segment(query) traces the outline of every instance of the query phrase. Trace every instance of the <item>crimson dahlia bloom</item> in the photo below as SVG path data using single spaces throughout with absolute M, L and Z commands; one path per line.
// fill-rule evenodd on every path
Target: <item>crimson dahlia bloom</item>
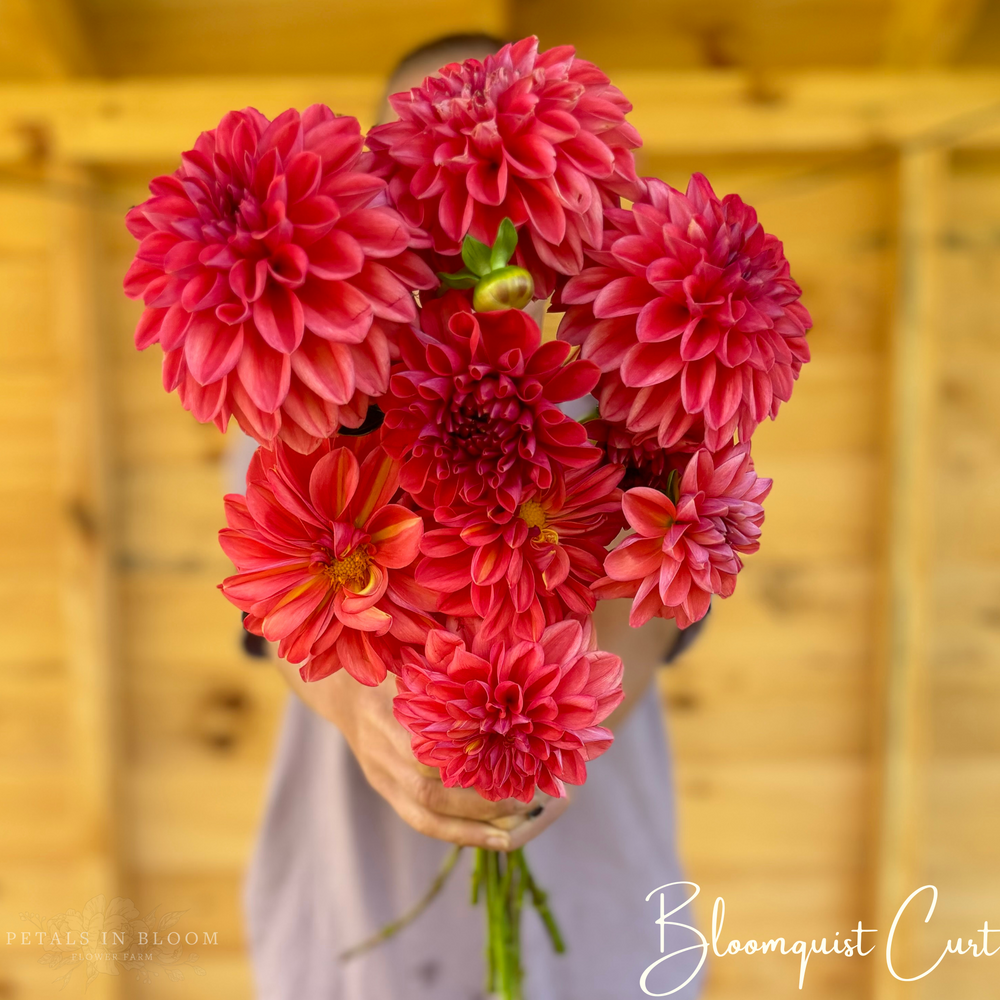
M 419 330 L 404 330 L 399 339 L 402 360 L 392 374 L 390 395 L 380 404 L 386 409 L 383 436 L 385 450 L 403 462 L 400 483 L 426 508 L 464 504 L 484 507 L 495 521 L 508 521 L 531 491 L 550 489 L 557 467 L 582 468 L 595 464 L 601 453 L 588 442 L 583 426 L 562 413 L 557 404 L 586 395 L 595 385 L 599 371 L 590 361 L 566 361 L 573 349 L 557 341 L 542 344 L 540 330 L 531 318 L 519 310 L 473 313 L 468 301 L 458 292 L 451 292 L 420 310 Z
M 487 640 L 508 630 L 520 638 L 538 639 L 547 625 L 571 616 L 585 617 L 594 611 L 596 599 L 589 586 L 601 576 L 606 549 L 623 525 L 620 490 L 615 487 L 622 473 L 621 467 L 605 465 L 558 475 L 551 489 L 534 493 L 519 505 L 516 516 L 502 525 L 490 520 L 480 508 L 437 508 L 434 520 L 445 526 L 425 532 L 421 547 L 424 557 L 417 565 L 416 580 L 438 595 L 438 611 L 460 617 L 477 616 L 483 619 L 482 634 Z
M 725 598 L 732 594 L 742 563 L 739 554 L 757 552 L 764 515 L 762 503 L 770 490 L 773 481 L 756 477 L 748 444 L 728 445 L 714 454 L 703 448 L 689 458 L 674 498 L 649 487 L 636 487 L 624 493 L 623 513 L 636 533 L 622 541 L 605 559 L 606 576 L 593 586 L 602 598 L 634 596 L 630 624 L 636 628 L 655 616 L 675 619 L 682 629 L 705 616 L 713 593 Z
M 401 643 L 421 644 L 433 621 L 419 612 L 418 605 L 432 599 L 415 585 L 409 567 L 418 553 L 423 527 L 419 515 L 391 501 L 398 490 L 398 466 L 382 449 L 363 438 L 344 447 L 326 442 L 306 457 L 278 442 L 273 449 L 258 448 L 248 470 L 246 495 L 228 495 L 225 499 L 228 528 L 220 531 L 220 543 L 239 571 L 219 585 L 227 599 L 247 613 L 245 628 L 278 643 L 278 655 L 300 666 L 303 680 L 317 680 L 343 667 L 360 682 L 373 686 L 385 679 L 387 669 L 397 669 Z M 364 455 L 360 465 L 352 448 Z
M 644 187 L 637 177 L 632 150 L 642 145 L 638 133 L 624 118 L 632 106 L 595 65 L 575 57 L 573 47 L 563 46 L 539 53 L 537 38 L 528 37 L 484 59 L 448 65 L 416 89 L 389 97 L 400 120 L 372 128 L 366 141 L 373 154 L 373 170 L 388 180 L 391 199 L 409 223 L 426 231 L 434 251 L 457 256 L 466 233 L 491 245 L 502 220 L 508 216 L 519 230 L 526 227 L 532 239 L 520 239 L 516 261 L 533 272 L 538 296 L 547 297 L 552 291 L 554 274 L 577 274 L 583 265 L 583 246 L 600 247 L 604 208 L 619 204 L 619 196 L 636 199 Z
M 393 714 L 410 733 L 414 755 L 424 764 L 439 768 L 445 787 L 473 787 L 490 802 L 511 797 L 530 802 L 536 788 L 557 798 L 565 795 L 564 782 L 577 785 L 586 781 L 586 762 L 602 754 L 612 743 L 612 733 L 599 725 L 622 700 L 622 662 L 617 656 L 596 649 L 591 624 L 568 621 L 547 627 L 538 642 L 485 642 L 480 635 L 471 641 L 442 630 L 430 631 L 423 654 L 408 649 L 398 681 Z
M 731 194 L 720 201 L 702 174 L 693 175 L 685 195 L 655 178 L 647 181 L 647 194 L 629 210 L 609 210 L 603 249 L 589 253 L 593 263 L 561 289 L 561 302 L 569 306 L 558 335 L 572 344 L 582 344 L 582 356 L 597 362 L 603 373 L 598 394 L 602 416 L 637 433 L 655 431 L 661 446 L 668 449 L 692 433 L 714 451 L 732 439 L 736 430 L 744 441 L 767 415 L 776 416 L 781 401 L 788 400 L 801 367 L 810 357 L 805 335 L 812 321 L 800 300 L 801 290 L 791 277 L 780 240 L 764 232 L 753 209 Z
M 277 437 L 304 453 L 344 425 L 356 428 L 363 420 L 369 400 L 387 389 L 390 363 L 390 336 L 396 323 L 409 323 L 416 314 L 411 289 L 436 286 L 434 274 L 408 247 L 411 233 L 395 211 L 385 206 L 385 182 L 358 170 L 363 143 L 358 122 L 315 104 L 301 114 L 290 109 L 271 122 L 253 108 L 228 113 L 216 129 L 202 133 L 175 173 L 151 181 L 152 197 L 127 213 L 127 227 L 141 243 L 124 283 L 127 294 L 147 305 L 134 336 L 139 350 L 158 342 L 164 351 L 163 378 L 166 391 L 178 390 L 183 405 L 201 422 L 214 421 L 224 430 L 232 414 L 246 432 L 264 444 Z

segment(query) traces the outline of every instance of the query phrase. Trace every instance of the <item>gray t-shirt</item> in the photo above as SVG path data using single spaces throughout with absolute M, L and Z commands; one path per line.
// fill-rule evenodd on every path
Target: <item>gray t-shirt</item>
M 246 898 L 250 945 L 260 1000 L 483 1000 L 484 914 L 468 901 L 472 850 L 465 851 L 445 888 L 422 915 L 395 938 L 344 964 L 337 956 L 410 908 L 427 891 L 450 847 L 415 832 L 370 788 L 340 732 L 292 696 L 288 705 L 262 831 L 249 874 Z M 643 971 L 660 956 L 659 894 L 645 901 L 652 889 L 683 880 L 676 854 L 671 767 L 655 685 L 618 731 L 612 748 L 588 766 L 588 783 L 574 790 L 571 808 L 525 849 L 537 881 L 546 889 L 567 943 L 566 955 L 554 955 L 535 912 L 526 906 L 522 935 L 526 1000 L 628 1000 L 645 996 L 638 983 Z M 691 951 L 669 962 L 670 972 L 649 980 L 652 995 L 684 982 L 702 955 Z M 689 947 L 697 941 L 691 931 L 665 926 L 666 952 Z M 684 901 L 690 890 L 680 885 L 666 893 L 668 910 Z M 699 994 L 701 975 L 672 996 L 690 1000 Z M 694 923 L 689 907 L 671 919 L 686 924 Z

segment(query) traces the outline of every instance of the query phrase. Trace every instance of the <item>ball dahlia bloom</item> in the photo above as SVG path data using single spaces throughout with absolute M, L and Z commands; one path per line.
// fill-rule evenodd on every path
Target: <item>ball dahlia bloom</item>
M 491 245 L 502 220 L 508 216 L 519 230 L 526 229 L 531 238 L 519 241 L 517 263 L 533 271 L 538 295 L 546 298 L 552 291 L 554 274 L 576 274 L 582 268 L 584 246 L 601 247 L 604 208 L 619 204 L 619 196 L 635 200 L 644 188 L 636 173 L 633 150 L 642 144 L 638 133 L 624 118 L 632 106 L 595 65 L 575 57 L 573 47 L 563 46 L 538 53 L 538 40 L 531 36 L 484 58 L 446 66 L 416 89 L 389 98 L 400 120 L 374 127 L 367 138 L 375 172 L 388 180 L 391 199 L 410 225 L 423 229 L 436 252 L 457 256 L 466 233 Z
M 534 493 L 520 504 L 515 517 L 500 525 L 487 517 L 481 508 L 437 508 L 434 520 L 443 526 L 425 532 L 415 579 L 438 596 L 438 610 L 447 615 L 482 617 L 482 637 L 487 640 L 508 631 L 521 638 L 537 639 L 547 625 L 571 616 L 584 617 L 594 611 L 596 599 L 590 585 L 602 576 L 606 547 L 622 528 L 621 491 L 615 487 L 622 474 L 622 467 L 605 465 L 558 475 L 550 489 Z
M 702 174 L 694 174 L 685 194 L 656 179 L 647 180 L 647 194 L 629 210 L 609 210 L 603 249 L 590 254 L 592 263 L 561 290 L 561 302 L 568 306 L 558 336 L 582 347 L 582 356 L 599 364 L 603 374 L 598 394 L 602 416 L 638 433 L 655 431 L 660 445 L 667 449 L 692 433 L 714 451 L 732 439 L 736 430 L 744 441 L 766 416 L 776 416 L 781 401 L 788 400 L 801 367 L 810 357 L 805 336 L 812 320 L 800 300 L 801 290 L 791 277 L 780 240 L 764 232 L 753 209 L 731 194 L 720 200 Z
M 385 205 L 385 182 L 358 170 L 363 143 L 358 122 L 315 104 L 301 114 L 289 109 L 272 122 L 252 108 L 228 113 L 217 128 L 202 133 L 175 173 L 152 180 L 151 197 L 128 213 L 125 223 L 141 244 L 123 283 L 127 294 L 146 303 L 134 337 L 140 351 L 158 342 L 164 351 L 163 382 L 201 422 L 214 421 L 224 430 L 232 414 L 246 432 L 264 444 L 277 438 L 306 453 L 342 425 L 359 426 L 370 399 L 388 388 L 391 330 L 416 316 L 411 289 L 434 287 L 434 274 L 408 247 L 411 232 L 396 212 Z
M 598 368 L 588 361 L 568 360 L 573 348 L 555 340 L 542 345 L 540 329 L 528 315 L 518 310 L 475 313 L 460 292 L 450 292 L 420 310 L 419 330 L 405 330 L 398 339 L 402 360 L 392 373 L 390 394 L 381 403 L 385 411 L 383 442 L 388 453 L 403 461 L 400 485 L 427 508 L 464 504 L 485 507 L 494 520 L 509 520 L 530 493 L 552 487 L 557 467 L 584 468 L 597 463 L 601 451 L 588 443 L 584 426 L 562 413 L 557 404 L 588 394 L 598 378 Z
M 417 587 L 408 568 L 417 555 L 424 528 L 420 516 L 391 501 L 398 490 L 398 466 L 383 450 L 366 439 L 355 439 L 347 446 L 326 442 L 306 457 L 280 443 L 256 451 L 248 471 L 246 496 L 231 494 L 225 500 L 228 527 L 220 532 L 220 543 L 238 571 L 219 586 L 228 599 L 248 614 L 244 624 L 252 632 L 279 643 L 278 656 L 299 664 L 303 680 L 317 680 L 343 667 L 360 682 L 372 686 L 384 680 L 388 669 L 396 669 L 402 643 L 421 644 L 433 621 L 419 611 L 420 602 L 432 599 Z M 363 454 L 360 464 L 354 452 L 355 447 Z
M 471 641 L 441 629 L 429 632 L 423 653 L 407 649 L 394 700 L 394 716 L 410 733 L 413 753 L 421 763 L 439 768 L 444 786 L 473 787 L 490 802 L 511 797 L 530 802 L 536 788 L 557 798 L 565 795 L 564 783 L 579 785 L 586 781 L 586 762 L 602 754 L 612 743 L 612 733 L 599 725 L 622 700 L 622 662 L 617 656 L 596 649 L 591 624 L 568 621 L 549 626 L 537 642 Z
M 629 489 L 623 497 L 623 513 L 636 533 L 623 540 L 605 559 L 606 576 L 593 586 L 602 597 L 634 597 L 629 623 L 636 628 L 655 616 L 675 619 L 682 629 L 705 616 L 713 593 L 726 598 L 733 592 L 742 563 L 739 554 L 757 552 L 764 514 L 762 503 L 773 481 L 756 477 L 748 444 L 728 445 L 714 454 L 703 447 L 689 458 L 673 497 L 646 486 Z

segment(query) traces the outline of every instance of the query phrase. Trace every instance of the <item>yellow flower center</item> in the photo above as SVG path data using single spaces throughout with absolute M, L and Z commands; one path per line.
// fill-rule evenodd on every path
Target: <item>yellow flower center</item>
M 335 586 L 347 588 L 355 592 L 360 592 L 367 585 L 370 575 L 370 557 L 361 549 L 357 549 L 341 560 L 335 560 L 325 567 L 324 572 Z
M 547 520 L 545 512 L 540 503 L 534 500 L 528 500 L 521 504 L 517 515 L 530 527 L 539 528 L 539 540 L 552 544 L 558 543 L 558 535 L 555 529 L 547 526 Z

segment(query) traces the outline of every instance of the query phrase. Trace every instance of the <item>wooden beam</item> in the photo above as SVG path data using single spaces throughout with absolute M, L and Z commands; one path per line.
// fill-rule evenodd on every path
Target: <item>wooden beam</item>
M 0 15 L 0 76 L 24 76 L 54 79 L 96 75 L 97 61 L 91 38 L 74 0 L 5 0 Z
M 623 73 L 615 80 L 636 106 L 631 119 L 643 136 L 647 156 L 866 150 L 933 139 L 963 146 L 1000 148 L 1000 73 L 802 73 L 773 77 L 765 86 L 740 72 Z M 370 126 L 381 96 L 380 77 L 353 77 L 135 80 L 65 84 L 0 85 L 0 163 L 14 163 L 31 156 L 31 137 L 40 129 L 51 137 L 52 153 L 67 161 L 90 163 L 176 164 L 180 151 L 190 147 L 199 132 L 215 126 L 226 110 L 252 104 L 270 115 L 319 101 Z
M 939 146 L 917 145 L 902 149 L 899 165 L 899 201 L 897 293 L 889 359 L 891 380 L 889 426 L 889 505 L 887 523 L 887 593 L 884 642 L 881 726 L 874 891 L 876 925 L 885 941 L 896 909 L 919 884 L 918 852 L 927 724 L 926 656 L 930 541 L 929 497 L 933 495 L 931 465 L 935 383 L 936 279 L 940 272 L 939 249 L 948 165 L 948 149 Z M 896 1000 L 903 984 L 888 976 L 883 966 L 875 978 L 875 1000 Z M 898 957 L 907 944 L 893 951 Z
M 893 0 L 887 24 L 884 54 L 885 63 L 894 68 L 938 67 L 947 64 L 967 37 L 984 5 L 983 0 Z
M 65 655 L 71 690 L 74 758 L 73 813 L 82 846 L 81 880 L 90 885 L 94 896 L 103 894 L 108 901 L 121 894 L 116 779 L 120 716 L 116 664 L 115 584 L 112 553 L 113 515 L 111 501 L 106 380 L 109 364 L 102 351 L 95 273 L 97 255 L 95 217 L 96 191 L 88 168 L 56 163 L 49 167 L 49 182 L 62 195 L 52 200 L 53 319 L 59 365 L 61 407 L 58 416 L 58 490 L 62 513 L 62 597 L 66 642 Z M 121 995 L 120 976 L 101 976 L 92 984 L 100 1000 L 113 1000 Z

